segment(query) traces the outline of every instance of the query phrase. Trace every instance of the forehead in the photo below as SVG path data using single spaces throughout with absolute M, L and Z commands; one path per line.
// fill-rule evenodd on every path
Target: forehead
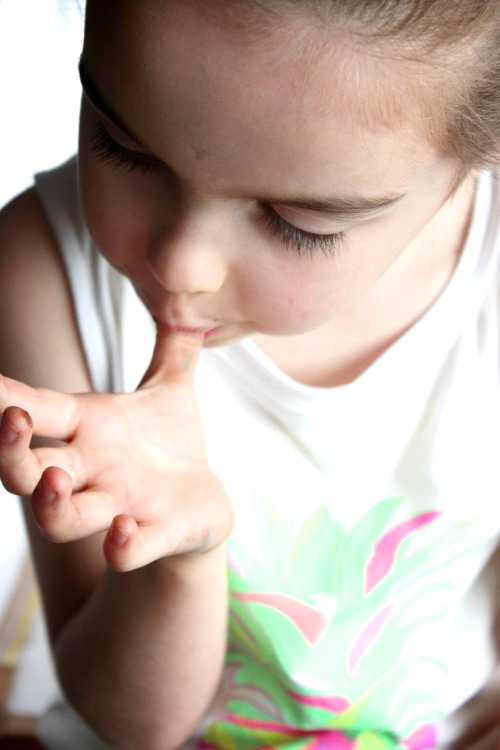
M 155 146 L 156 152 L 175 150 L 175 158 L 166 152 L 166 161 L 179 160 L 188 172 L 193 159 L 205 165 L 207 177 L 214 185 L 219 177 L 211 169 L 215 153 L 235 170 L 254 172 L 256 160 L 270 169 L 272 164 L 288 172 L 290 180 L 302 185 L 305 175 L 299 164 L 305 165 L 307 174 L 344 173 L 347 158 L 351 174 L 368 173 L 370 159 L 381 160 L 381 154 L 404 167 L 429 158 L 431 148 L 423 142 L 419 125 L 426 115 L 416 93 L 421 72 L 401 65 L 399 61 L 362 47 L 343 29 L 335 28 L 306 13 L 268 17 L 253 16 L 247 11 L 238 15 L 240 3 L 233 4 L 230 16 L 226 12 L 229 2 L 202 3 L 197 0 L 151 0 L 139 3 L 134 0 L 88 0 L 85 63 L 102 92 L 144 142 Z M 353 163 L 353 154 L 363 155 Z

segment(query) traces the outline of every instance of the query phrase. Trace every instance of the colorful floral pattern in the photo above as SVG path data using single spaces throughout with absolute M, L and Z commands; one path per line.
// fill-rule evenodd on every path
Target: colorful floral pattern
M 408 517 L 408 502 L 403 498 L 390 498 L 377 504 L 351 528 L 346 530 L 324 505 L 316 508 L 297 532 L 264 498 L 259 503 L 259 549 L 252 550 L 234 540 L 229 543 L 231 607 L 229 644 L 225 674 L 214 721 L 206 726 L 199 750 L 267 750 L 275 747 L 290 750 L 425 750 L 436 745 L 435 721 L 440 717 L 439 684 L 446 671 L 445 663 L 429 648 L 424 635 L 429 624 L 445 627 L 453 590 L 445 570 L 455 557 L 464 555 L 464 539 L 471 527 L 467 522 L 446 527 L 439 511 L 431 510 Z

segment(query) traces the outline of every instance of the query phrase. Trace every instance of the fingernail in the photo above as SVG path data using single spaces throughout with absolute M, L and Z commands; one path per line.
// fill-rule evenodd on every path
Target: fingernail
M 113 524 L 110 530 L 110 534 L 111 540 L 116 546 L 122 546 L 126 543 L 129 538 L 129 535 L 121 529 L 115 524 Z
M 30 415 L 26 410 L 20 408 L 20 412 L 22 416 L 25 420 L 27 425 L 30 429 L 33 428 L 33 423 L 32 419 Z
M 7 443 L 11 443 L 15 441 L 19 434 L 19 432 L 13 428 L 9 421 L 4 418 L 0 425 L 0 441 Z
M 39 488 L 39 497 L 48 504 L 54 501 L 57 495 L 57 493 L 47 484 L 46 479 L 42 477 Z

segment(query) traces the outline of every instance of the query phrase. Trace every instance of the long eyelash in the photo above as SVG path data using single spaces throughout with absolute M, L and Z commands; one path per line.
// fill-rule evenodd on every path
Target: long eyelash
M 266 223 L 272 235 L 280 238 L 286 249 L 293 249 L 300 255 L 307 254 L 311 256 L 318 250 L 327 256 L 333 256 L 346 237 L 343 232 L 323 235 L 311 233 L 297 228 L 287 222 L 269 206 L 265 206 L 262 218 Z M 117 168 L 124 168 L 128 173 L 138 169 L 147 172 L 162 165 L 153 157 L 127 149 L 116 142 L 100 123 L 90 140 L 90 148 L 102 159 Z
M 322 253 L 326 256 L 331 256 L 335 255 L 339 247 L 345 239 L 345 234 L 342 232 L 323 235 L 311 233 L 297 228 L 287 222 L 269 206 L 265 206 L 262 218 L 266 223 L 272 235 L 280 238 L 286 249 L 293 249 L 300 255 L 306 254 L 312 256 L 318 251 Z
M 142 153 L 133 151 L 126 148 L 117 143 L 109 134 L 103 126 L 99 124 L 90 140 L 90 148 L 101 158 L 115 167 L 125 169 L 128 173 L 140 168 L 144 173 L 160 166 L 159 162 L 154 158 Z

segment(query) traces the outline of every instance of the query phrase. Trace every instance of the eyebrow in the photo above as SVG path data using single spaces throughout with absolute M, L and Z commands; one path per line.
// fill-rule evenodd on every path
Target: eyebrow
M 258 200 L 261 204 L 274 205 L 280 205 L 309 211 L 338 219 L 353 219 L 367 217 L 393 205 L 403 198 L 405 193 L 374 197 L 353 196 L 341 197 L 329 197 L 315 198 L 291 196 L 261 196 Z M 85 65 L 82 56 L 79 61 L 78 70 L 83 91 L 94 107 L 117 127 L 149 156 L 166 168 L 170 168 L 162 159 L 153 154 L 149 150 L 137 137 L 120 117 L 101 93 Z
M 307 210 L 313 212 L 323 214 L 340 219 L 359 218 L 378 212 L 393 205 L 403 198 L 405 193 L 370 198 L 361 196 L 315 198 L 299 198 L 291 196 L 284 196 L 280 198 L 272 197 L 261 198 L 261 202 L 273 205 L 280 205 Z

